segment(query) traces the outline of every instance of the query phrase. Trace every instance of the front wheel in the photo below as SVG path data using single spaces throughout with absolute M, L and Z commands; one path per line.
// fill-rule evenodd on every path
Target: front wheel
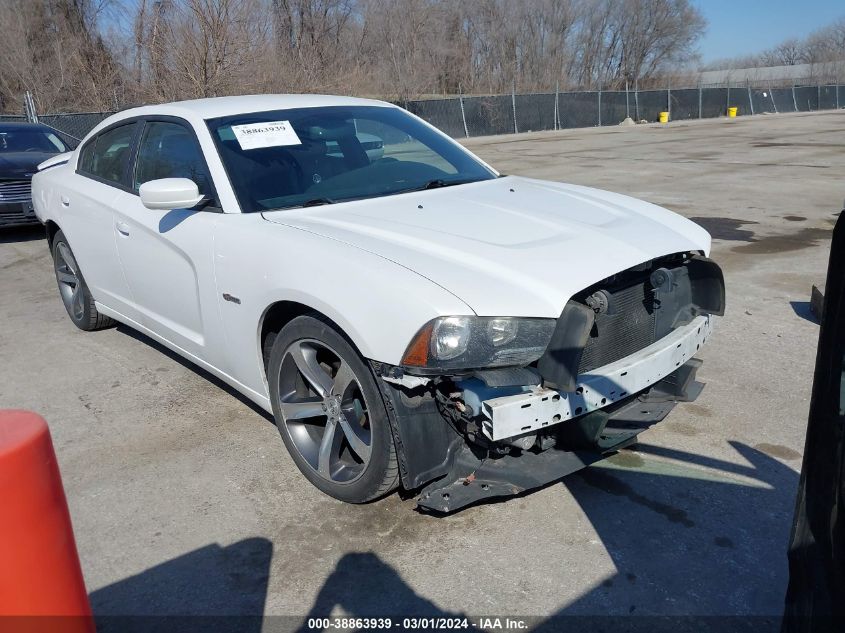
M 350 503 L 363 503 L 387 494 L 398 485 L 398 465 L 387 414 L 372 373 L 365 361 L 343 336 L 328 323 L 313 316 L 300 316 L 288 323 L 275 338 L 270 353 L 268 375 L 273 411 L 282 439 L 299 469 L 318 489 L 335 498 Z

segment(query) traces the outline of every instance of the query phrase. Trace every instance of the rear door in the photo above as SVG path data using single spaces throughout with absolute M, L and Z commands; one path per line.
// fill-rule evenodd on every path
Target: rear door
M 128 187 L 128 167 L 139 127 L 137 120 L 119 123 L 107 128 L 91 139 L 81 149 L 75 172 L 69 172 L 62 180 L 56 204 L 60 205 L 60 227 L 67 238 L 86 281 L 96 301 L 130 318 L 135 317 L 132 297 L 120 266 L 114 236 L 113 205 Z
M 213 237 L 215 227 L 221 215 L 212 181 L 195 134 L 188 122 L 172 117 L 146 119 L 140 132 L 135 161 L 131 168 L 131 187 L 120 193 L 114 206 L 118 253 L 143 326 L 193 356 L 216 365 L 217 360 L 209 349 L 222 349 L 224 345 L 210 346 L 209 336 L 214 337 L 219 322 L 213 271 Z M 198 208 L 164 211 L 148 209 L 142 205 L 137 191 L 143 182 L 170 177 L 191 178 L 210 202 Z

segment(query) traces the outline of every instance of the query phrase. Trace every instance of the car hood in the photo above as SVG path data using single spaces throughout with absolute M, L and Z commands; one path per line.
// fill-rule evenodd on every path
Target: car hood
M 0 177 L 4 178 L 17 177 L 31 177 L 34 173 L 38 171 L 38 165 L 56 154 L 52 153 L 38 152 L 11 152 L 9 153 L 0 153 Z
M 670 211 L 630 197 L 586 187 L 515 177 L 506 177 L 470 184 L 326 206 L 263 213 L 267 220 L 348 243 L 417 272 L 453 293 L 481 316 L 520 316 L 557 317 L 573 294 L 616 273 L 659 256 L 677 252 L 698 250 L 709 252 L 710 236 L 702 227 Z M 401 299 L 402 288 L 397 288 L 397 299 Z

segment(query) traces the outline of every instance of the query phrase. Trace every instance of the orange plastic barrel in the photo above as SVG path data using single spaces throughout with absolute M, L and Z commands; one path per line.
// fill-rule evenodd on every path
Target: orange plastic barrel
M 16 630 L 37 631 L 49 629 L 78 632 L 94 632 L 94 627 L 58 466 L 47 424 L 40 416 L 25 410 L 0 411 L 0 617 L 0 627 L 17 622 Z

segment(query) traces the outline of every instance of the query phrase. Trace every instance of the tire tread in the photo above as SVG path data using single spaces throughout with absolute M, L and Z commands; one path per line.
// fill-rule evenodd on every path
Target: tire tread
M 357 356 L 372 383 L 373 399 L 368 402 L 370 407 L 376 406 L 385 407 L 375 378 L 367 360 L 362 357 L 353 343 L 339 328 L 321 314 L 309 313 L 296 317 L 288 323 L 274 336 L 271 344 L 265 343 L 265 349 L 272 348 L 268 362 L 270 368 L 278 368 L 282 348 L 286 346 L 285 338 L 292 336 L 291 331 L 309 332 L 310 336 L 331 342 L 333 338 L 340 338 L 350 347 L 349 351 Z M 289 448 L 294 461 L 303 473 L 315 486 L 331 496 L 349 503 L 367 503 L 386 496 L 396 489 L 400 483 L 400 471 L 396 448 L 387 418 L 389 414 L 384 407 L 383 412 L 387 441 L 385 446 L 387 455 L 382 470 L 380 480 L 370 482 L 363 491 L 360 487 L 355 497 L 341 496 L 332 492 L 312 473 L 300 463 L 297 455 Z M 279 427 L 280 432 L 287 445 L 283 429 Z M 277 423 L 282 422 L 276 411 Z M 277 405 L 274 401 L 274 412 Z M 359 380 L 365 379 L 359 375 Z
M 110 327 L 116 324 L 116 321 L 110 317 L 102 314 L 97 310 L 94 299 L 80 270 L 78 270 L 77 275 L 82 285 L 82 290 L 86 308 L 85 313 L 87 316 L 80 321 L 77 321 L 71 317 L 71 321 L 80 329 L 84 331 L 94 331 Z M 64 242 L 73 253 L 68 241 L 61 230 L 59 229 L 53 237 L 51 244 L 51 253 L 55 260 L 56 245 L 60 242 Z

